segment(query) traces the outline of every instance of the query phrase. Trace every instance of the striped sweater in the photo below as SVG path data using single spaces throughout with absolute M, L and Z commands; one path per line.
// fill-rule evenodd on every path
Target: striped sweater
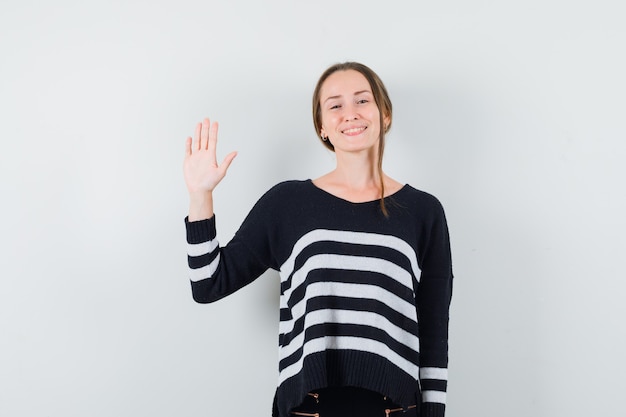
M 382 215 L 378 201 L 352 203 L 327 193 L 308 180 L 284 182 L 270 189 L 255 205 L 231 241 L 221 247 L 216 238 L 215 218 L 194 222 L 186 221 L 188 248 L 188 263 L 193 297 L 197 302 L 204 303 L 216 301 L 243 287 L 269 269 L 278 270 L 280 278 L 279 373 L 273 416 L 285 417 L 313 389 L 331 386 L 356 386 L 381 393 L 403 407 L 420 402 L 421 417 L 442 417 L 445 411 L 447 379 L 448 322 L 452 285 L 452 270 L 448 232 L 443 208 L 435 197 L 407 185 L 385 200 L 389 216 Z

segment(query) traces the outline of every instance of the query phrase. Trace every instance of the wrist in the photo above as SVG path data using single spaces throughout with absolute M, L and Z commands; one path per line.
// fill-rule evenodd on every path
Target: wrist
M 190 192 L 189 197 L 190 197 L 189 214 L 189 221 L 193 221 L 204 220 L 212 217 L 214 213 L 213 212 L 213 205 L 212 192 L 208 191 L 203 191 L 199 192 Z

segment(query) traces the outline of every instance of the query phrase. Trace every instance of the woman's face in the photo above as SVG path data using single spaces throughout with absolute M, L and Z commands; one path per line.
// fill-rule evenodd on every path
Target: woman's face
M 380 133 L 380 113 L 375 101 L 368 81 L 360 72 L 353 70 L 347 70 L 334 72 L 323 83 L 320 91 L 321 121 L 322 126 L 320 134 L 329 139 L 336 151 L 355 152 L 366 150 L 377 146 Z M 387 116 L 384 123 L 388 123 Z

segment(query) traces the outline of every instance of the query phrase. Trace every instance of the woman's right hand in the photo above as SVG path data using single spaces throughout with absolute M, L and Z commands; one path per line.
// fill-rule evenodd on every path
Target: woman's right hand
M 212 192 L 226 174 L 227 170 L 237 153 L 230 152 L 218 166 L 216 156 L 216 151 L 218 127 L 218 122 L 211 123 L 206 117 L 202 122 L 197 124 L 194 138 L 188 137 L 186 141 L 186 150 L 183 167 L 185 182 L 191 199 L 190 220 L 194 217 L 199 218 L 209 217 L 213 215 L 212 204 Z
M 188 137 L 186 143 L 186 152 L 184 162 L 184 175 L 187 188 L 190 194 L 210 192 L 216 187 L 226 174 L 228 168 L 236 155 L 236 152 L 232 152 L 226 156 L 219 166 L 216 157 L 216 151 L 218 128 L 218 123 L 214 121 L 212 125 L 209 119 L 205 118 L 202 123 L 198 123 L 195 130 L 195 138 Z

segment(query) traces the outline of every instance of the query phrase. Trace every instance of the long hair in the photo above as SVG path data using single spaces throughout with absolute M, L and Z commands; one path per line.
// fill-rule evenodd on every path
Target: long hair
M 358 62 L 345 62 L 333 65 L 326 69 L 320 77 L 317 83 L 313 94 L 312 105 L 313 124 L 318 135 L 321 130 L 322 125 L 321 114 L 320 95 L 322 86 L 329 76 L 338 71 L 354 70 L 362 74 L 368 82 L 371 89 L 376 104 L 379 110 L 380 133 L 379 134 L 377 168 L 380 179 L 380 187 L 381 191 L 380 202 L 380 206 L 384 216 L 388 215 L 384 200 L 385 193 L 384 180 L 384 175 L 382 169 L 383 156 L 385 145 L 385 134 L 390 130 L 392 119 L 392 104 L 387 91 L 380 77 L 372 70 L 368 67 Z M 330 141 L 325 141 L 320 138 L 322 144 L 330 150 L 334 152 L 334 147 Z M 386 125 L 383 119 L 388 118 L 389 122 Z

